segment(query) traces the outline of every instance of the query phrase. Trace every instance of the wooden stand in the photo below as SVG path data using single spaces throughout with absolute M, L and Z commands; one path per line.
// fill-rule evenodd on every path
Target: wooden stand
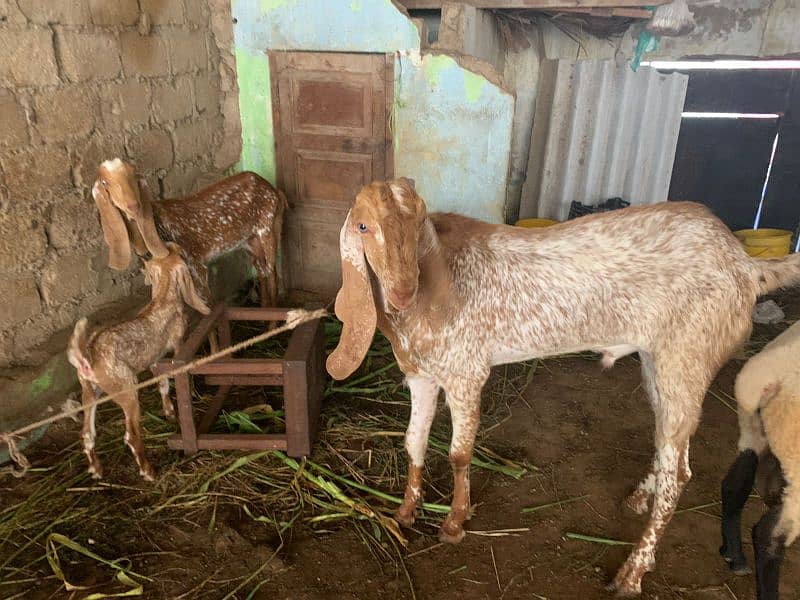
M 324 329 L 321 319 L 300 324 L 292 331 L 287 351 L 282 359 L 245 359 L 228 356 L 197 367 L 175 378 L 176 401 L 180 433 L 168 437 L 168 447 L 183 450 L 186 455 L 193 455 L 200 449 L 282 450 L 292 457 L 302 457 L 310 453 L 320 409 L 325 380 L 324 359 Z M 242 386 L 283 386 L 286 430 L 286 434 L 219 434 L 209 433 L 233 385 Z M 187 364 L 196 358 L 195 354 L 214 328 L 217 332 L 220 348 L 230 347 L 231 343 L 230 321 L 261 321 L 285 321 L 288 309 L 276 308 L 237 308 L 218 303 L 209 314 L 202 318 L 174 358 L 158 361 L 153 373 L 160 374 Z M 191 397 L 190 376 L 204 376 L 206 384 L 219 386 L 210 405 L 196 426 Z

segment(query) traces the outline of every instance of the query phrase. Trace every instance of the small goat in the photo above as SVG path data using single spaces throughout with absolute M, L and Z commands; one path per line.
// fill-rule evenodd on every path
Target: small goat
M 226 178 L 186 198 L 155 201 L 145 179 L 137 177 L 133 166 L 117 158 L 102 163 L 91 193 L 99 210 L 104 237 L 109 249 L 109 267 L 123 271 L 131 260 L 131 243 L 138 255 L 143 256 L 149 251 L 154 257 L 166 256 L 164 241 L 174 241 L 182 247 L 186 260 L 205 296 L 209 298 L 207 263 L 222 254 L 240 248 L 246 248 L 253 257 L 255 267 L 259 275 L 261 305 L 273 306 L 277 299 L 277 280 L 276 257 L 280 245 L 284 214 L 287 204 L 285 196 L 262 178 L 251 172 L 245 172 Z
M 781 286 L 800 282 L 800 257 L 759 261 L 749 258 L 731 232 L 704 207 L 690 203 L 665 203 L 594 215 L 538 230 L 492 225 L 454 214 L 428 214 L 410 179 L 369 184 L 359 192 L 340 232 L 343 283 L 336 300 L 336 314 L 344 323 L 339 345 L 328 358 L 327 369 L 335 379 L 347 378 L 362 362 L 377 326 L 389 340 L 411 392 L 411 415 L 406 437 L 409 471 L 404 501 L 395 516 L 401 524 L 410 525 L 421 496 L 423 462 L 440 388 L 445 391 L 453 426 L 450 455 L 455 477 L 452 507 L 440 530 L 441 540 L 456 543 L 464 537 L 463 523 L 470 515 L 469 466 L 480 417 L 480 394 L 492 366 L 575 351 L 592 350 L 602 353 L 607 367 L 620 357 L 638 351 L 642 362 L 644 385 L 655 413 L 655 455 L 651 470 L 628 499 L 630 508 L 642 514 L 654 495 L 651 517 L 643 535 L 609 587 L 623 597 L 640 594 L 643 574 L 654 568 L 656 546 L 677 505 L 679 495 L 691 475 L 688 459 L 689 440 L 698 425 L 704 393 L 720 367 L 750 334 L 752 309 L 758 295 Z
M 756 564 L 757 596 L 759 600 L 777 600 L 779 596 L 779 571 L 786 548 L 800 536 L 800 321 L 784 332 L 748 361 L 737 376 L 735 387 L 740 425 L 739 454 L 727 473 L 722 485 L 723 518 L 722 523 L 723 543 L 719 551 L 738 575 L 748 571 L 741 543 L 741 511 L 754 485 L 769 509 L 754 527 L 752 533 Z
M 70 363 L 75 367 L 82 390 L 82 400 L 85 407 L 95 399 L 95 392 L 102 391 L 110 395 L 137 384 L 137 374 L 151 366 L 168 352 L 178 348 L 188 324 L 188 315 L 183 303 L 189 304 L 204 315 L 210 310 L 196 291 L 189 271 L 180 254 L 180 247 L 169 241 L 165 246 L 166 256 L 145 262 L 146 277 L 152 286 L 152 299 L 134 319 L 90 332 L 87 331 L 87 319 L 83 318 L 76 324 L 67 352 Z M 126 428 L 125 441 L 133 453 L 143 477 L 150 482 L 156 473 L 146 457 L 141 437 L 139 404 L 137 391 L 131 391 L 113 399 L 124 410 Z M 95 452 L 95 420 L 96 406 L 84 410 L 84 423 L 82 433 L 84 450 L 89 462 L 89 472 L 96 478 L 102 478 L 102 466 Z M 169 381 L 164 379 L 159 386 L 165 415 L 170 419 L 174 418 L 174 411 L 169 396 Z

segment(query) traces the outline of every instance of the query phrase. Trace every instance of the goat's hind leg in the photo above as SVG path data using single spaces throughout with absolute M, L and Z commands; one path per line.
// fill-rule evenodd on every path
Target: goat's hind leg
M 96 428 L 95 424 L 96 416 L 96 405 L 91 404 L 96 400 L 97 396 L 91 383 L 84 379 L 80 379 L 80 383 L 82 390 L 82 394 L 83 414 L 84 420 L 81 437 L 85 453 L 89 463 L 88 472 L 96 479 L 102 479 L 103 473 L 103 469 L 95 451 L 96 435 Z
M 137 393 L 134 390 L 121 395 L 114 400 L 120 405 L 124 412 L 125 416 L 125 424 L 126 428 L 125 441 L 132 453 L 138 465 L 140 474 L 146 481 L 154 481 L 155 477 L 155 470 L 147 459 L 142 438 L 140 421 L 141 417 L 140 407 Z
M 403 526 L 409 527 L 414 524 L 416 510 L 422 499 L 422 474 L 425 456 L 427 449 L 430 428 L 436 411 L 439 387 L 433 379 L 421 377 L 409 377 L 407 381 L 411 395 L 411 413 L 405 439 L 405 446 L 408 458 L 408 478 L 403 502 L 395 515 L 395 519 Z
M 658 452 L 656 452 L 650 469 L 644 477 L 624 501 L 624 505 L 637 514 L 643 514 L 647 512 L 650 500 L 655 492 L 659 461 Z M 650 354 L 640 353 L 642 369 L 642 382 L 651 405 L 655 411 L 659 403 L 659 395 L 656 385 L 656 374 L 654 364 Z

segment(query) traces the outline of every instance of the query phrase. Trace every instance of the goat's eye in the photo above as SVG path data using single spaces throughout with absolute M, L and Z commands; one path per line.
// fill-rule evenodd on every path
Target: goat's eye
M 101 181 L 102 185 L 107 186 L 108 184 L 107 180 L 103 179 Z
M 368 232 L 368 228 L 366 224 L 362 223 L 359 223 L 357 226 L 360 233 L 364 233 Z

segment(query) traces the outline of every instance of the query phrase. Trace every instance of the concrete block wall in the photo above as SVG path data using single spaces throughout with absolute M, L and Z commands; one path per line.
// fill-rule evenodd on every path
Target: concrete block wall
M 100 161 L 117 156 L 133 159 L 155 189 L 165 196 L 184 195 L 217 178 L 239 159 L 241 141 L 235 72 L 233 67 L 231 14 L 228 0 L 0 0 L 0 253 L 0 367 L 34 365 L 60 349 L 75 321 L 108 303 L 126 298 L 141 287 L 137 264 L 127 273 L 110 272 L 95 207 L 89 192 Z

